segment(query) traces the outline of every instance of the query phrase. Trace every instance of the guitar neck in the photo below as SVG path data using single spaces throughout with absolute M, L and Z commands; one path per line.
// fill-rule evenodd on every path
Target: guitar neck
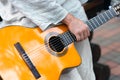
M 117 16 L 117 14 L 115 10 L 113 9 L 115 8 L 112 8 L 94 17 L 86 22 L 86 24 L 89 26 L 89 30 L 92 31 L 98 27 L 105 23 L 109 20 L 116 16 Z
M 87 21 L 86 20 L 86 24 L 89 26 L 89 30 L 92 31 L 98 27 L 105 23 L 109 20 L 118 15 L 115 10 L 116 9 L 112 8 L 98 15 Z M 60 39 L 61 37 L 62 43 L 63 43 L 65 47 L 69 45 L 71 43 L 76 41 L 76 38 L 74 34 L 73 34 L 69 31 L 68 31 L 64 33 L 59 35 Z

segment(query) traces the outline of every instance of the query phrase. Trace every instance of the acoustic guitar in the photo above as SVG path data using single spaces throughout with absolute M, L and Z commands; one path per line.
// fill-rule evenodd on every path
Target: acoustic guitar
M 53 28 L 51 28 L 43 32 L 38 28 L 27 28 L 23 26 L 11 25 L 12 26 L 7 26 L 3 28 L 0 29 L 0 80 L 59 80 L 61 74 L 64 69 L 69 68 L 75 67 L 81 64 L 82 61 L 81 60 L 80 56 L 76 50 L 74 46 L 74 42 L 76 41 L 76 37 L 67 29 L 66 25 L 59 25 Z M 114 17 L 118 15 L 119 15 L 120 6 L 119 4 L 115 6 L 91 19 L 87 21 L 86 22 L 86 23 L 89 27 L 90 31 L 94 30 L 95 29 L 109 20 Z

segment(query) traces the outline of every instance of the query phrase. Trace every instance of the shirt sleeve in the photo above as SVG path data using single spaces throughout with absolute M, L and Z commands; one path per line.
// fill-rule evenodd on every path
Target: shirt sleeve
M 10 0 L 14 7 L 16 8 L 28 18 L 30 19 L 43 30 L 44 30 L 51 24 L 56 24 L 63 20 L 68 13 L 64 8 L 57 3 L 56 2 L 55 0 Z
M 89 0 L 79 0 L 83 5 L 85 3 Z

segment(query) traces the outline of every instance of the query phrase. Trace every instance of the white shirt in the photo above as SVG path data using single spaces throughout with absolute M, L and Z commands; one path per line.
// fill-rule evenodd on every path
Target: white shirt
M 88 0 L 0 0 L 0 16 L 2 17 L 3 21 L 0 26 L 0 27 L 4 27 L 10 25 L 22 25 L 27 27 L 31 27 L 38 26 L 43 30 L 45 30 L 48 26 L 52 24 L 56 24 L 60 22 L 61 20 L 65 18 L 65 16 L 69 13 L 71 13 L 82 20 L 86 20 L 86 18 L 84 14 L 84 10 L 82 9 L 83 7 L 81 6 L 81 2 L 83 3 L 87 1 Z

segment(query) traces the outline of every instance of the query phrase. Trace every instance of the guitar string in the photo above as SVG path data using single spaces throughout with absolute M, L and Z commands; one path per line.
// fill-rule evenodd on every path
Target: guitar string
M 31 57 L 29 58 L 36 59 L 38 58 L 38 60 L 40 56 L 41 58 L 41 54 L 40 53 L 46 53 L 47 52 L 48 53 L 48 51 L 41 49 L 43 50 L 38 50 L 40 49 L 36 50 L 33 52 L 34 51 L 28 53 L 30 54 L 27 54 Z M 38 52 L 38 51 L 42 51 L 39 53 Z M 42 54 L 44 55 L 46 54 Z M 47 54 L 47 55 L 48 55 L 49 54 Z
M 37 48 L 29 51 L 30 52 L 32 52 L 44 49 L 46 48 L 46 44 L 49 44 L 50 45 L 49 41 L 48 43 L 44 44 Z M 53 40 L 55 46 L 57 43 L 57 41 L 60 39 L 55 39 L 56 40 Z M 58 48 L 61 48 L 61 46 L 58 46 Z
M 38 50 L 41 51 L 41 50 L 46 49 L 46 46 L 47 46 L 46 44 L 51 44 L 49 42 L 45 44 L 43 44 L 37 47 L 39 47 L 34 49 L 33 47 L 32 50 L 31 49 L 30 50 L 28 49 L 28 53 L 35 52 L 35 51 L 38 51 Z M 52 40 L 54 41 L 54 45 L 56 45 L 58 42 L 59 39 Z M 73 36 L 73 35 L 67 34 L 67 36 L 66 37 L 68 37 L 68 36 Z M 57 48 L 61 48 L 62 46 L 59 46 Z M 69 44 L 68 41 L 67 44 Z M 65 37 L 65 36 L 63 35 Z M 68 40 L 69 41 L 69 40 Z M 47 52 L 48 52 L 48 51 Z M 36 54 L 35 55 L 36 55 Z
M 56 40 L 52 40 L 56 42 L 57 40 L 60 40 L 58 39 L 54 39 Z M 46 43 L 46 44 L 50 44 L 48 43 L 50 42 Z M 58 44 L 56 43 L 53 45 Z M 106 12 L 107 12 L 107 11 L 106 10 Z M 71 34 L 71 36 L 72 36 L 72 35 Z M 44 44 L 43 45 L 44 47 Z
M 41 48 L 37 48 L 31 51 L 34 51 L 40 49 L 40 50 L 45 48 L 47 46 L 43 44 L 44 45 L 40 45 L 43 46 Z M 54 39 L 56 40 L 52 40 L 54 41 L 54 45 L 58 44 L 57 43 L 57 40 L 60 40 L 58 39 Z M 45 44 L 51 44 L 49 42 Z M 59 49 L 61 46 L 58 46 Z
M 41 45 L 34 49 L 34 47 L 31 51 L 31 49 L 29 50 L 28 48 L 28 52 L 31 52 L 37 50 L 41 50 L 46 49 L 46 46 L 50 45 L 49 44 L 49 43 L 46 43 Z M 57 39 L 53 41 L 56 41 L 54 44 L 55 46 L 57 43 L 57 40 L 59 39 Z M 61 46 L 58 46 L 58 48 L 61 48 Z M 45 45 L 47 44 L 48 44 L 48 45 Z
M 69 36 L 69 39 L 71 36 L 74 36 L 67 33 L 67 35 L 66 34 L 64 35 L 64 34 L 62 35 L 65 38 L 67 44 L 69 44 L 70 40 L 67 40 L 68 39 L 68 36 Z M 53 42 L 53 45 L 57 45 L 58 44 L 58 41 L 61 41 L 58 38 L 51 41 Z M 45 43 L 45 45 L 44 44 L 42 45 L 43 47 L 48 45 L 51 45 L 52 43 L 49 43 L 49 42 Z M 58 46 L 58 48 L 61 48 Z M 41 49 L 42 49 L 42 46 Z M 73 41 L 73 42 L 75 42 Z M 70 35 L 70 36 L 69 35 Z M 66 37 L 67 37 L 67 38 Z M 72 38 L 71 38 L 72 39 Z M 68 42 L 67 42 L 68 41 Z
M 39 53 L 44 53 L 42 52 L 49 53 L 46 48 L 46 47 L 45 45 L 43 49 L 42 47 L 42 49 L 38 47 L 38 48 L 35 49 L 30 51 L 29 50 L 26 52 L 30 54 L 27 54 L 31 56 L 29 57 L 35 58 L 41 56 Z

